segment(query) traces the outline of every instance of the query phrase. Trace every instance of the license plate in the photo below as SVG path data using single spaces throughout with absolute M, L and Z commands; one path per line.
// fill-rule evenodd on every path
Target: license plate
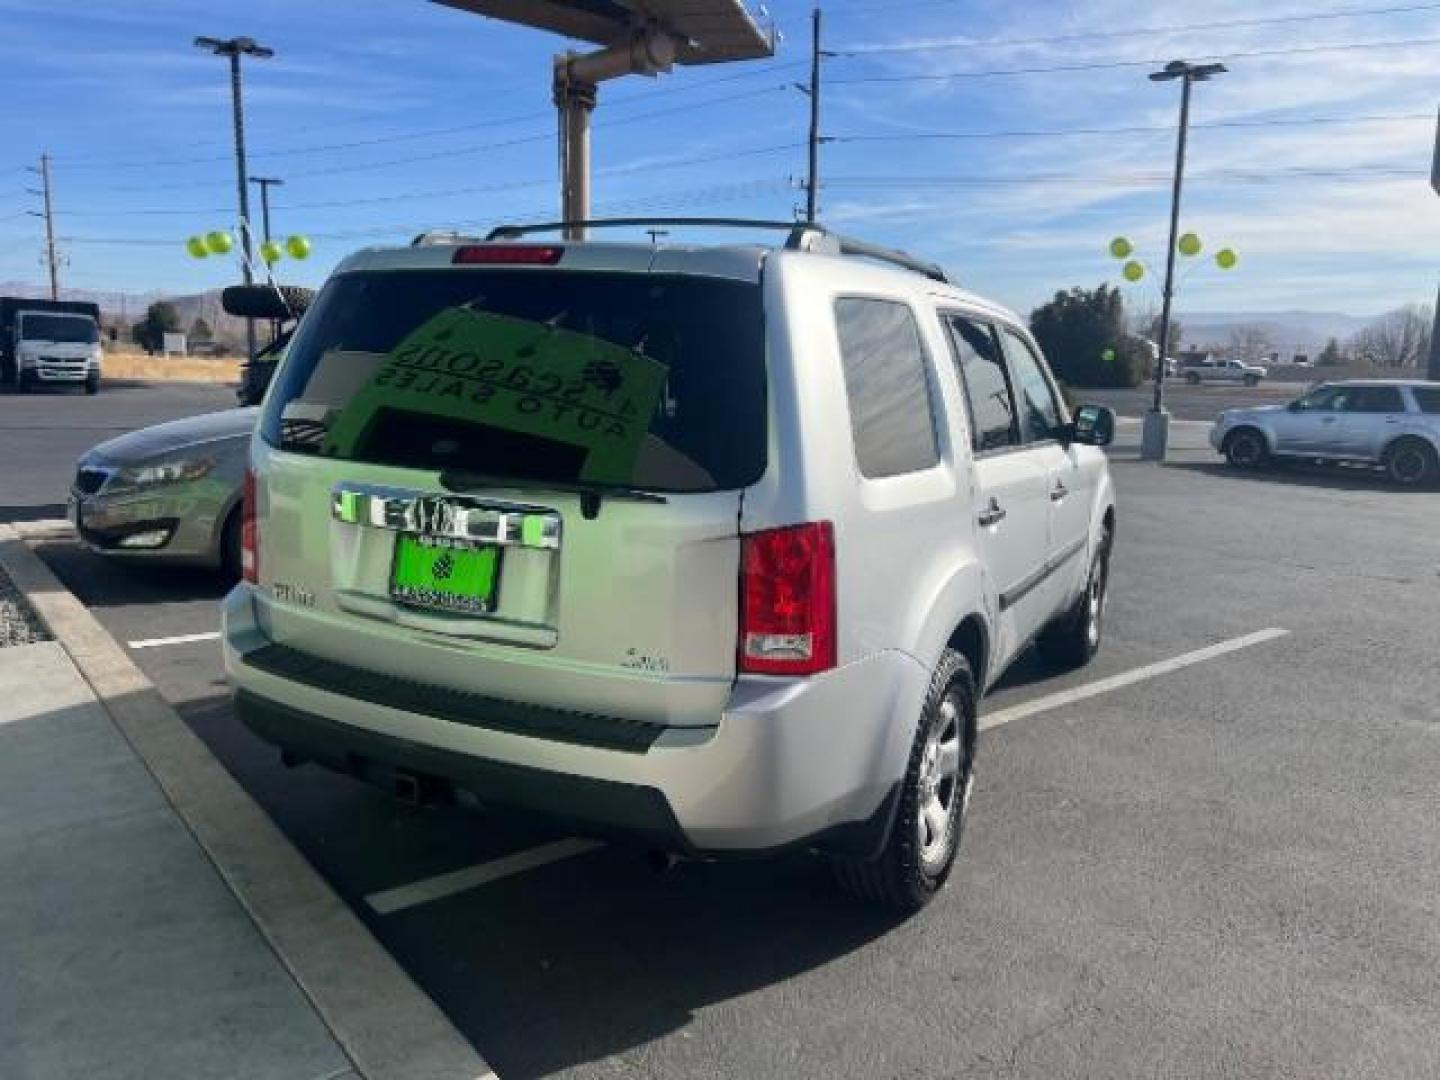
M 498 548 L 454 539 L 401 534 L 397 538 L 391 577 L 391 596 L 406 605 L 463 614 L 483 614 L 493 611 L 497 588 L 500 552 Z

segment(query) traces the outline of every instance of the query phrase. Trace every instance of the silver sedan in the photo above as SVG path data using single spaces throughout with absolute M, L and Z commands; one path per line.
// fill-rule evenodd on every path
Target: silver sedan
M 1233 409 L 1222 413 L 1211 431 L 1211 445 L 1237 467 L 1256 468 L 1278 457 L 1381 466 L 1397 485 L 1418 486 L 1440 480 L 1440 383 L 1417 380 L 1356 380 L 1321 384 L 1288 405 Z
M 238 577 L 240 553 L 240 501 L 249 443 L 259 409 L 246 408 L 206 414 L 137 430 L 99 444 L 80 458 L 70 494 L 69 515 L 83 541 L 98 554 L 135 559 L 162 560 L 222 569 Z

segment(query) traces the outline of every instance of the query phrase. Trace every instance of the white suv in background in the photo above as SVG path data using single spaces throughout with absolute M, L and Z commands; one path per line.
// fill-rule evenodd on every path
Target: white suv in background
M 669 853 L 707 857 L 807 846 L 828 853 L 843 884 L 886 905 L 915 910 L 943 885 L 954 859 L 974 775 L 978 698 L 1033 640 L 1059 665 L 1081 665 L 1098 649 L 1116 518 L 1104 453 L 1114 418 L 1101 408 L 1070 418 L 1035 341 L 1014 314 L 948 283 L 938 268 L 812 227 L 791 227 L 783 247 L 517 242 L 524 229 L 359 253 L 342 262 L 299 328 L 269 392 L 253 444 L 244 525 L 245 580 L 224 601 L 224 654 L 240 718 L 294 763 L 319 762 L 417 799 L 459 788 L 589 833 L 622 835 Z
M 1393 482 L 1403 486 L 1419 486 L 1440 480 L 1440 383 L 1415 380 L 1355 380 L 1323 383 L 1287 405 L 1226 410 L 1211 430 L 1211 445 L 1237 467 L 1252 469 L 1283 458 L 1356 463 L 1382 467 Z

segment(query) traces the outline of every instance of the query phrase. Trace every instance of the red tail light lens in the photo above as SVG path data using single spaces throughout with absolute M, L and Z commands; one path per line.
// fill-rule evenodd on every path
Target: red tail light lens
M 810 675 L 836 666 L 835 563 L 833 529 L 830 522 L 819 522 L 753 533 L 742 537 L 741 608 L 739 667 L 742 672 L 781 675 Z
M 556 265 L 564 254 L 563 245 L 523 245 L 503 243 L 502 244 L 470 245 L 457 248 L 452 257 L 452 265 Z
M 252 583 L 258 583 L 258 530 L 255 475 L 252 470 L 247 469 L 244 476 L 242 493 L 241 528 L 241 563 L 243 580 Z

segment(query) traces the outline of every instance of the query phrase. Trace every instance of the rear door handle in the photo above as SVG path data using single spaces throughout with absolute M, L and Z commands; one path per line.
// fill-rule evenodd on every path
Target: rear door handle
M 997 524 L 1007 516 L 1007 512 L 1000 505 L 997 499 L 992 498 L 988 507 L 979 513 L 977 519 L 979 524 L 983 527 L 988 527 Z
M 1063 482 L 1057 481 L 1055 485 L 1050 492 L 1050 497 L 1051 501 L 1056 502 L 1062 501 L 1069 493 Z

